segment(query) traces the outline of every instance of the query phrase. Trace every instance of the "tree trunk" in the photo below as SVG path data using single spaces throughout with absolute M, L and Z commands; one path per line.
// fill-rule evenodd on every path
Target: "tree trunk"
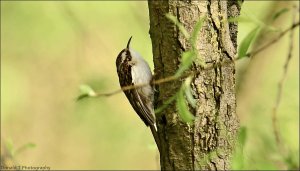
M 175 16 L 184 26 L 190 33 L 193 29 L 195 24 L 200 18 L 206 16 L 206 20 L 200 31 L 197 42 L 197 48 L 202 59 L 207 63 L 219 63 L 225 60 L 232 60 L 229 65 L 216 67 L 209 70 L 205 70 L 195 62 L 190 70 L 199 71 L 197 75 L 195 76 L 191 85 L 194 97 L 197 101 L 197 108 L 189 110 L 196 115 L 193 125 L 189 125 L 181 121 L 177 112 L 175 104 L 171 104 L 168 108 L 163 111 L 163 115 L 157 118 L 159 138 L 161 142 L 160 162 L 162 170 L 227 170 L 230 168 L 230 157 L 232 153 L 239 124 L 236 115 L 235 80 L 235 66 L 233 61 L 236 51 L 237 25 L 232 23 L 228 25 L 227 18 L 239 15 L 240 8 L 236 1 L 220 1 L 149 1 L 150 29 L 153 51 L 155 71 L 155 78 L 163 78 L 173 75 L 176 71 L 180 63 L 180 56 L 182 52 L 190 48 L 190 44 L 182 35 L 176 26 L 165 17 L 165 13 L 170 13 Z M 179 80 L 162 84 L 157 87 L 156 107 L 160 106 L 165 101 L 176 93 L 181 85 L 182 80 Z

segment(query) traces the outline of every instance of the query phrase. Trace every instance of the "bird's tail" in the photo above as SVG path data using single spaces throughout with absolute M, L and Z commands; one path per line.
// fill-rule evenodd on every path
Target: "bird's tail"
M 161 146 L 157 130 L 156 124 L 150 124 L 149 126 L 155 141 L 158 148 L 159 152 L 161 152 Z

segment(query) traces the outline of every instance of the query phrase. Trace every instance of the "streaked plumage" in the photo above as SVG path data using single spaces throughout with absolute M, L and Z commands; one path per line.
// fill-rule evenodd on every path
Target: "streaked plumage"
M 138 85 L 142 84 L 149 83 L 148 85 L 138 88 L 125 91 L 124 92 L 130 103 L 136 112 L 146 125 L 147 126 L 151 126 L 151 125 L 155 126 L 155 119 L 153 103 L 154 97 L 153 88 L 150 84 L 152 78 L 152 73 L 149 66 L 146 61 L 142 58 L 140 54 L 139 54 L 129 47 L 131 39 L 131 37 L 128 42 L 127 47 L 120 52 L 116 60 L 117 73 L 118 73 L 120 85 L 122 87 L 132 85 Z

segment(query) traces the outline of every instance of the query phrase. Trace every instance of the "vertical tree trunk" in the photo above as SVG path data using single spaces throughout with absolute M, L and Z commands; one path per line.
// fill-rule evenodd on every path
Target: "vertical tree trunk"
M 161 151 L 160 158 L 162 170 L 196 170 L 200 169 L 211 170 L 227 170 L 230 166 L 230 158 L 235 142 L 236 135 L 238 128 L 238 120 L 236 116 L 235 81 L 235 69 L 234 62 L 228 65 L 215 68 L 208 70 L 204 70 L 195 62 L 190 70 L 200 71 L 194 78 L 192 84 L 193 94 L 197 102 L 197 106 L 195 110 L 190 109 L 196 116 L 193 125 L 189 125 L 181 121 L 177 113 L 175 104 L 171 104 L 168 108 L 164 110 L 163 115 L 157 119 L 159 136 L 161 143 Z M 217 63 L 227 60 L 232 60 L 236 53 L 237 24 L 228 24 L 227 18 L 239 15 L 240 8 L 236 1 L 149 1 L 150 29 L 150 33 L 152 41 L 156 79 L 173 75 L 177 70 L 180 63 L 180 53 L 191 47 L 181 34 L 177 27 L 165 17 L 165 13 L 170 13 L 178 18 L 188 31 L 192 31 L 196 22 L 202 17 L 206 16 L 205 22 L 201 30 L 197 43 L 197 48 L 203 59 L 206 63 Z M 161 84 L 157 89 L 159 94 L 156 99 L 157 107 L 177 92 L 181 84 L 182 80 Z

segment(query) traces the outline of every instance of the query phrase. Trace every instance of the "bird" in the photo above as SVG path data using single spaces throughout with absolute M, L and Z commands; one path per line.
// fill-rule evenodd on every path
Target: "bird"
M 144 123 L 151 128 L 157 130 L 156 125 L 154 109 L 154 89 L 151 83 L 152 77 L 152 73 L 150 68 L 148 64 L 139 53 L 134 50 L 130 47 L 130 43 L 132 38 L 132 35 L 128 41 L 127 45 L 118 55 L 116 59 L 116 63 L 117 73 L 119 78 L 119 82 L 121 87 L 132 86 L 137 86 L 141 85 L 143 86 L 133 88 L 128 90 L 123 90 L 124 93 L 135 111 Z

